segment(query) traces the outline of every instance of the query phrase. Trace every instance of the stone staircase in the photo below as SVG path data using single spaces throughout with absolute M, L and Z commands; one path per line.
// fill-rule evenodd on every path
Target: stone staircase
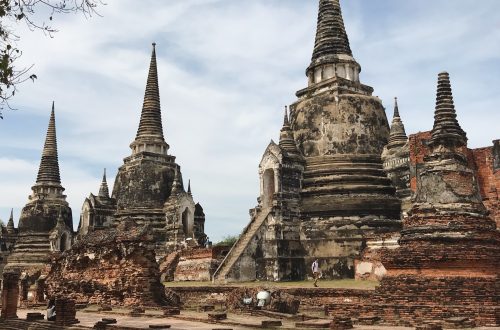
M 162 282 L 165 281 L 173 281 L 174 279 L 174 273 L 176 268 L 179 261 L 180 252 L 178 250 L 167 255 L 163 258 L 159 260 L 160 272 L 162 275 Z
M 268 207 L 261 210 L 257 215 L 253 217 L 251 221 L 245 228 L 239 238 L 235 243 L 225 258 L 215 272 L 213 276 L 214 281 L 224 281 L 229 273 L 233 266 L 237 261 L 245 250 L 249 243 L 266 219 L 273 208 Z

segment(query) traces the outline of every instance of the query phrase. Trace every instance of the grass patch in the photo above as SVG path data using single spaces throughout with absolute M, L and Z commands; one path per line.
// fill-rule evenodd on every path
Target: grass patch
M 262 286 L 270 288 L 309 288 L 313 287 L 313 281 L 268 282 L 264 281 L 240 282 L 226 283 L 228 284 L 197 281 L 187 281 L 185 282 L 164 282 L 163 284 L 167 287 L 173 288 L 178 287 L 216 287 L 220 286 L 241 287 L 262 287 Z M 373 290 L 380 283 L 377 281 L 362 281 L 351 279 L 343 279 L 341 280 L 322 280 L 318 281 L 319 288 L 357 289 L 368 290 Z

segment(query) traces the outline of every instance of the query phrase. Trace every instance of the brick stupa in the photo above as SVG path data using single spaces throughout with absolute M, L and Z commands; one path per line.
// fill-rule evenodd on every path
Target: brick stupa
M 457 121 L 448 72 L 439 73 L 434 125 L 429 142 L 430 153 L 424 157 L 424 165 L 419 169 L 417 187 L 413 205 L 403 223 L 403 228 L 397 249 L 384 251 L 381 257 L 387 273 L 369 301 L 356 304 L 346 303 L 330 307 L 330 315 L 347 315 L 361 319 L 368 317 L 379 319 L 384 323 L 395 325 L 415 325 L 438 321 L 445 327 L 500 326 L 499 284 L 500 266 L 500 232 L 496 230 L 496 224 L 483 204 L 475 175 L 467 161 L 467 137 Z

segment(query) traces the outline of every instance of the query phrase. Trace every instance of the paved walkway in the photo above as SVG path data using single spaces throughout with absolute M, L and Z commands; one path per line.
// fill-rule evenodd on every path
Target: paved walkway
M 114 318 L 118 321 L 117 325 L 133 327 L 140 329 L 148 329 L 150 325 L 154 325 L 169 324 L 173 330 L 211 330 L 215 328 L 220 329 L 247 330 L 249 329 L 248 327 L 236 326 L 227 326 L 219 324 L 213 324 L 189 321 L 175 318 L 161 317 L 163 318 L 149 317 L 133 317 L 122 315 L 117 315 L 110 313 L 106 313 L 84 312 L 78 311 L 76 317 L 80 321 L 79 325 L 92 328 L 95 323 L 103 318 Z M 19 318 L 25 319 L 27 312 L 45 312 L 41 310 L 18 310 L 18 314 Z
M 170 329 L 177 330 L 198 330 L 229 329 L 237 330 L 262 329 L 260 325 L 262 320 L 270 320 L 270 318 L 261 316 L 254 316 L 230 313 L 227 320 L 216 324 L 201 322 L 207 319 L 207 313 L 192 311 L 182 311 L 180 317 L 164 317 L 159 310 L 148 310 L 144 316 L 137 317 L 133 317 L 126 315 L 126 310 L 120 310 L 118 309 L 111 312 L 102 313 L 91 311 L 78 311 L 76 316 L 80 322 L 79 326 L 92 328 L 95 323 L 103 318 L 114 318 L 118 321 L 117 325 L 132 327 L 139 329 L 148 329 L 150 325 L 161 325 L 166 324 L 171 325 Z M 374 326 L 362 326 L 358 325 L 353 328 L 357 330 L 406 330 L 415 329 L 412 327 Z M 45 313 L 45 310 L 37 309 L 19 309 L 17 315 L 22 319 L 26 319 L 26 312 L 40 312 Z M 281 329 L 300 329 L 294 327 L 297 321 L 291 320 L 282 320 L 283 326 Z M 500 329 L 497 327 L 479 327 L 474 330 L 487 330 Z

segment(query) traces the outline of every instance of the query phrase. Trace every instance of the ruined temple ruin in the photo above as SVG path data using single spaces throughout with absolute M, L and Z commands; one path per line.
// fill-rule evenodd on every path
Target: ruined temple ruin
M 500 308 L 498 304 L 500 271 L 500 234 L 493 219 L 483 203 L 476 177 L 468 159 L 470 152 L 467 148 L 466 134 L 458 124 L 448 72 L 439 73 L 434 126 L 428 137 L 427 151 L 417 173 L 418 180 L 412 207 L 404 221 L 398 249 L 382 251 L 382 261 L 388 272 L 371 298 L 361 304 L 340 303 L 330 307 L 328 312 L 333 315 L 347 315 L 354 317 L 376 316 L 386 324 L 413 325 L 438 320 L 453 322 L 460 320 L 466 327 L 483 326 L 498 326 Z
M 354 58 L 344 26 L 339 0 L 320 0 L 316 38 L 311 64 L 306 70 L 309 86 L 296 93 L 298 100 L 290 106 L 290 114 L 286 113 L 278 144 L 271 142 L 265 151 L 259 166 L 260 185 L 261 191 L 257 207 L 251 211 L 251 221 L 216 274 L 216 280 L 251 280 L 256 279 L 279 280 L 304 279 L 307 275 L 307 269 L 313 258 L 320 257 L 323 276 L 331 278 L 354 277 L 356 260 L 362 258 L 362 252 L 368 247 L 392 246 L 396 244 L 401 226 L 401 202 L 396 196 L 396 191 L 383 169 L 381 155 L 384 147 L 388 142 L 390 131 L 386 115 L 380 99 L 372 95 L 374 89 L 359 82 L 361 67 Z
M 31 288 L 36 291 L 37 282 L 45 267 L 48 262 L 51 253 L 65 251 L 71 247 L 73 236 L 72 212 L 63 193 L 64 189 L 61 183 L 58 159 L 55 118 L 54 105 L 53 104 L 36 182 L 32 188 L 32 192 L 27 203 L 22 210 L 17 231 L 13 225 L 13 219 L 8 222 L 7 231 L 11 245 L 8 250 L 12 249 L 7 258 L 7 263 L 4 268 L 4 272 L 16 272 L 21 273 L 21 280 L 22 286 L 21 299 L 27 299 L 29 294 L 33 294 Z
M 135 139 L 130 145 L 132 154 L 124 159 L 124 163 L 119 169 L 114 184 L 112 195 L 110 196 L 105 174 L 97 195 L 91 194 L 84 202 L 82 209 L 78 237 L 97 231 L 113 227 L 127 219 L 132 219 L 140 225 L 146 224 L 151 226 L 155 237 L 154 244 L 158 258 L 183 246 L 191 246 L 204 245 L 206 237 L 204 230 L 205 215 L 200 204 L 194 202 L 190 187 L 185 191 L 180 167 L 175 161 L 175 156 L 168 154 L 169 146 L 165 140 L 162 126 L 155 43 L 152 52 L 144 99 L 139 125 Z
M 360 82 L 360 66 L 353 57 L 344 25 L 339 0 L 320 0 L 316 39 L 311 63 L 307 69 L 308 87 L 296 93 L 298 99 L 285 113 L 279 143 L 271 142 L 266 149 L 259 166 L 260 194 L 257 207 L 250 210 L 251 221 L 243 231 L 238 241 L 216 272 L 214 278 L 221 281 L 248 280 L 288 280 L 305 278 L 313 258 L 319 258 L 323 276 L 329 278 L 347 277 L 361 279 L 381 279 L 386 273 L 381 254 L 382 248 L 397 249 L 403 219 L 407 217 L 413 205 L 412 197 L 416 194 L 421 179 L 420 172 L 426 166 L 424 159 L 432 153 L 431 131 L 407 136 L 397 100 L 394 105 L 394 113 L 390 129 L 381 101 L 372 95 L 373 89 Z M 500 141 L 495 140 L 492 147 L 465 150 L 467 165 L 473 175 L 482 202 L 493 219 L 499 224 L 500 158 Z M 439 193 L 445 193 L 445 187 L 436 187 Z
M 422 132 L 411 134 L 407 139 L 396 102 L 389 142 L 384 149 L 382 156 L 384 163 L 384 168 L 397 190 L 397 195 L 402 201 L 402 210 L 405 216 L 412 206 L 411 196 L 416 193 L 419 180 L 419 172 L 425 165 L 424 159 L 430 155 L 432 151 L 430 147 L 432 135 L 431 131 Z M 494 140 L 492 146 L 474 149 L 466 148 L 466 154 L 467 166 L 473 171 L 482 201 L 499 228 L 500 228 L 500 179 L 500 140 Z
M 154 242 L 154 237 L 152 229 L 149 225 L 139 225 L 132 220 L 121 221 L 117 227 L 93 232 L 93 234 L 84 236 L 74 244 L 71 250 L 59 256 L 55 256 L 50 266 L 50 271 L 46 279 L 47 293 L 51 296 L 61 296 L 68 297 L 78 302 L 103 305 L 142 306 L 156 306 L 168 304 L 163 285 L 160 282 L 160 274 L 154 251 L 148 243 Z

